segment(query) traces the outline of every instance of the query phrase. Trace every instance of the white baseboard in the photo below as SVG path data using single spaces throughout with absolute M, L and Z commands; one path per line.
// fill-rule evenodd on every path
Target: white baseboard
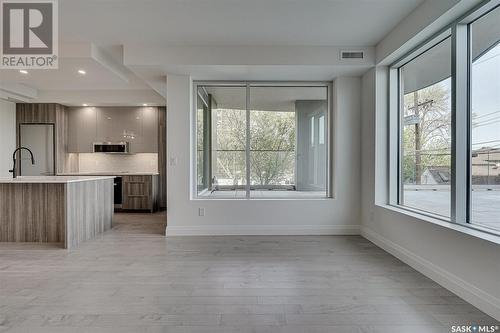
M 457 276 L 445 270 L 425 259 L 412 253 L 405 248 L 385 238 L 379 234 L 368 228 L 363 226 L 361 229 L 361 235 L 378 246 L 433 280 L 481 310 L 496 319 L 500 321 L 500 299 L 497 298 L 487 293 Z
M 283 225 L 243 225 L 239 226 L 217 225 L 203 226 L 167 226 L 166 233 L 167 237 L 172 236 L 227 236 L 232 235 L 236 236 L 265 235 L 360 235 L 360 225 L 329 225 L 307 226 L 301 225 L 297 226 Z

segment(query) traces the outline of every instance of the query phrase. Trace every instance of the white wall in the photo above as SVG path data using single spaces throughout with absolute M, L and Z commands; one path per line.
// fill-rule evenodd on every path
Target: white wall
M 335 199 L 311 200 L 190 200 L 190 123 L 190 110 L 192 83 L 189 76 L 167 75 L 167 152 L 168 162 L 167 173 L 169 181 L 167 187 L 168 222 L 167 235 L 202 235 L 303 234 L 359 234 L 360 211 L 357 198 L 360 194 L 360 78 L 339 78 L 334 82 L 335 107 L 335 144 L 336 148 L 335 167 Z M 198 217 L 198 208 L 205 208 L 205 217 Z
M 0 100 L 0 173 L 0 177 L 10 177 L 13 175 L 7 171 L 12 168 L 12 154 L 16 147 L 16 108 L 15 103 Z
M 438 225 L 426 221 L 390 208 L 383 204 L 387 202 L 386 193 L 386 180 L 387 138 L 385 134 L 387 130 L 387 106 L 385 101 L 387 94 L 384 79 L 386 72 L 384 68 L 370 71 L 363 76 L 362 81 L 363 92 L 362 97 L 362 194 L 362 235 L 482 310 L 495 318 L 500 319 L 500 245 Z
M 362 211 L 361 215 L 362 221 L 368 221 L 371 217 L 373 211 L 372 207 L 375 201 L 375 181 L 374 177 L 375 171 L 375 166 L 374 162 L 375 158 L 375 147 L 374 143 L 368 143 L 364 141 L 370 138 L 374 138 L 375 108 L 375 71 L 373 68 L 362 77 L 362 104 L 361 131 L 362 135 L 361 142 L 361 154 L 362 158 L 361 179 L 362 188 L 361 203 Z

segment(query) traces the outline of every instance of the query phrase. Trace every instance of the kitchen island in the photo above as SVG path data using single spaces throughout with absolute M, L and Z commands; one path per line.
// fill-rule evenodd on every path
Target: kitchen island
M 0 242 L 24 242 L 57 243 L 67 249 L 75 248 L 84 241 L 92 239 L 112 227 L 113 209 L 113 177 L 85 176 L 41 176 L 35 177 L 0 178 Z

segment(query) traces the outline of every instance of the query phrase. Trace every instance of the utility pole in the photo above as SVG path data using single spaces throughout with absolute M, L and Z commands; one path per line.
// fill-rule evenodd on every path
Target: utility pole
M 404 122 L 404 126 L 408 126 L 415 125 L 415 182 L 418 186 L 421 184 L 422 168 L 422 136 L 421 111 L 432 106 L 434 100 L 427 100 L 419 104 L 419 95 L 418 91 L 413 91 L 413 106 L 409 107 L 408 106 L 408 110 L 413 110 L 413 114 L 405 117 Z
M 419 96 L 418 91 L 413 91 L 413 106 L 409 107 L 408 106 L 408 110 L 413 110 L 413 114 L 405 117 L 404 122 L 404 126 L 408 126 L 415 125 L 415 182 L 418 186 L 421 184 L 422 170 L 422 125 L 421 112 L 432 106 L 433 100 L 427 100 L 421 103 L 418 102 L 418 98 Z
M 414 112 L 415 118 L 419 120 L 415 122 L 415 181 L 417 185 L 421 185 L 421 172 L 422 174 L 421 165 L 421 146 L 420 123 L 420 116 L 418 96 L 418 90 L 413 92 L 414 108 Z

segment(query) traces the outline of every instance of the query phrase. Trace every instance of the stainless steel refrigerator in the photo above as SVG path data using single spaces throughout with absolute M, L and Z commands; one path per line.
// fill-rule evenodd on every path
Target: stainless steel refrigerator
M 28 148 L 34 153 L 35 165 L 32 165 L 29 152 L 25 151 L 21 151 L 20 172 L 20 176 L 50 176 L 55 175 L 55 132 L 53 124 L 20 124 L 19 145 Z

